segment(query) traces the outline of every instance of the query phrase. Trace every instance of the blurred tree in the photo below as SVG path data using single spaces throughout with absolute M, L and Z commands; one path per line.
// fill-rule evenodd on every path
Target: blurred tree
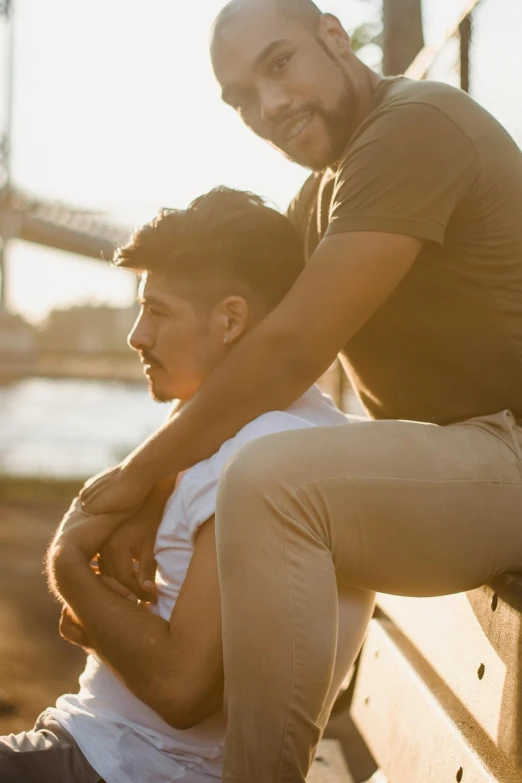
M 383 0 L 383 75 L 395 75 L 404 73 L 424 45 L 422 22 L 422 0 Z
M 382 47 L 382 24 L 372 21 L 370 22 L 366 22 L 357 27 L 350 35 L 352 48 L 355 53 L 360 52 L 366 45 L 373 44 Z
M 378 71 L 382 71 L 382 57 L 383 35 L 382 12 L 382 0 L 360 0 L 367 5 L 367 20 L 350 32 L 351 45 L 354 52 L 357 53 L 366 64 Z

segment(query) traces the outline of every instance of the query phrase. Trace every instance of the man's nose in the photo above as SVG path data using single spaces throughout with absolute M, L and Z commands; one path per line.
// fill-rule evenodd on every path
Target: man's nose
M 288 110 L 291 104 L 291 98 L 286 91 L 280 84 L 268 83 L 261 86 L 259 93 L 260 110 L 262 121 L 269 123 L 281 117 L 282 118 Z
M 148 327 L 145 319 L 140 314 L 127 338 L 128 345 L 133 349 L 137 351 L 150 350 L 154 344 L 152 332 Z

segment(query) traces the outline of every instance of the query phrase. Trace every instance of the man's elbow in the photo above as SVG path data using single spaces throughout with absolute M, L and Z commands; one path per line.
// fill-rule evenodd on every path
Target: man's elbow
M 214 714 L 220 707 L 222 703 L 222 685 L 204 690 L 200 688 L 188 689 L 186 686 L 166 690 L 157 711 L 168 725 L 177 730 L 189 730 Z
M 194 710 L 189 707 L 177 705 L 170 705 L 162 711 L 161 716 L 163 719 L 170 727 L 179 731 L 184 731 L 192 728 L 201 723 L 204 718 L 200 718 L 198 714 Z

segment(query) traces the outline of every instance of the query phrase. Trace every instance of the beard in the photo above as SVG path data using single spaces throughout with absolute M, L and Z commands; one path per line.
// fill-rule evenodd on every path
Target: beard
M 149 394 L 153 401 L 159 403 L 167 403 L 171 402 L 175 399 L 172 394 L 161 390 L 162 389 L 157 387 L 160 385 L 154 383 L 153 381 L 149 379 L 148 386 Z
M 149 394 L 155 402 L 164 403 L 172 401 L 174 399 L 171 393 L 161 390 L 161 384 L 153 380 L 153 378 L 146 374 Z M 165 370 L 163 363 L 158 360 L 151 352 L 144 350 L 141 353 L 141 359 L 143 364 L 150 365 L 151 368 L 155 368 L 161 370 Z
M 296 114 L 310 113 L 321 118 L 323 122 L 326 134 L 327 142 L 324 147 L 324 152 L 319 156 L 308 155 L 305 151 L 301 153 L 285 148 L 284 143 L 273 138 L 269 141 L 289 160 L 313 171 L 322 171 L 328 167 L 337 164 L 342 157 L 347 145 L 355 130 L 356 105 L 352 95 L 351 86 L 347 85 L 336 109 L 328 110 L 321 105 L 314 102 L 309 102 L 303 105 Z
M 356 92 L 353 87 L 348 75 L 342 66 L 332 55 L 322 41 L 318 39 L 319 44 L 342 77 L 342 92 L 335 108 L 327 110 L 320 102 L 310 100 L 278 122 L 289 120 L 289 116 L 297 116 L 307 113 L 315 114 L 323 120 L 326 131 L 328 142 L 322 155 L 313 161 L 310 156 L 286 149 L 283 141 L 277 139 L 277 130 L 269 140 L 271 144 L 279 150 L 289 160 L 313 171 L 322 171 L 328 167 L 332 167 L 340 161 L 348 143 L 356 129 L 359 104 Z

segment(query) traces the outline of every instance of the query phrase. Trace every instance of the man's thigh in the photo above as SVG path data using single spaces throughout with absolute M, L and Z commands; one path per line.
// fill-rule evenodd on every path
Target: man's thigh
M 265 508 L 278 508 L 286 528 L 286 545 L 292 541 L 293 520 L 297 550 L 300 526 L 309 527 L 331 550 L 338 581 L 368 589 L 402 594 L 425 595 L 455 592 L 475 588 L 506 570 L 522 570 L 522 432 L 508 412 L 445 427 L 412 422 L 390 421 L 366 422 L 340 427 L 301 430 L 272 435 L 247 445 L 229 469 L 233 487 L 244 486 L 236 500 L 245 504 L 239 524 L 245 525 L 259 498 L 259 517 Z M 228 520 L 217 518 L 224 530 Z M 259 526 L 258 518 L 251 525 Z
M 50 715 L 43 713 L 38 719 L 33 730 L 15 735 L 0 737 L 0 783 L 103 783 L 100 777 L 86 760 L 74 740 Z

